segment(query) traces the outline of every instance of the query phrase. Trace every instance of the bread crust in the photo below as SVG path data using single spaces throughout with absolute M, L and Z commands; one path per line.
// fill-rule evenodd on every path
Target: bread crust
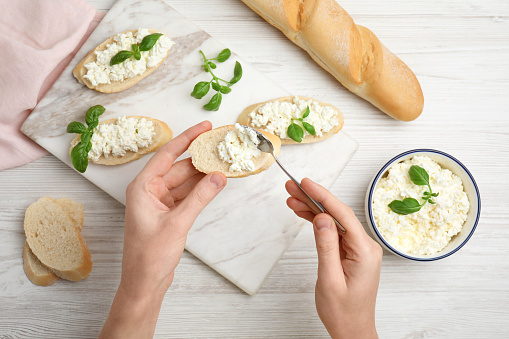
M 241 0 L 268 22 L 283 32 L 289 39 L 308 53 L 312 59 L 333 76 L 350 91 L 371 103 L 385 113 L 398 120 L 409 121 L 416 119 L 422 112 L 424 104 L 424 98 L 418 79 L 406 64 L 379 42 L 375 34 L 365 27 L 356 24 L 346 11 L 334 0 Z M 297 20 L 291 21 L 295 16 L 293 8 L 298 8 Z
M 288 138 L 281 138 L 281 145 L 292 144 L 301 144 L 317 142 L 326 139 L 339 132 L 344 125 L 344 121 L 343 116 L 340 110 L 334 106 L 309 97 L 298 96 L 298 97 L 307 101 L 312 100 L 318 102 L 322 106 L 327 106 L 331 107 L 336 111 L 336 115 L 340 123 L 340 124 L 321 136 L 306 135 L 300 143 L 297 142 L 292 139 Z M 239 116 L 237 120 L 239 124 L 248 126 L 256 129 L 260 129 L 260 127 L 254 126 L 252 124 L 252 120 L 249 116 L 250 113 L 259 109 L 263 105 L 277 101 L 282 102 L 292 102 L 295 96 L 286 96 L 255 104 L 247 107 Z
M 229 171 L 230 164 L 223 161 L 219 158 L 219 154 L 217 150 L 217 146 L 225 137 L 228 132 L 235 130 L 235 125 L 226 125 L 201 134 L 189 146 L 188 151 L 191 155 L 193 164 L 197 170 L 204 173 L 221 172 L 227 177 L 232 178 L 239 178 L 257 174 L 269 168 L 275 161 L 272 155 L 267 153 L 261 153 L 261 155 L 253 160 L 256 169 L 253 171 L 247 171 L 233 172 Z M 281 143 L 278 137 L 265 131 L 257 130 L 262 133 L 272 142 L 276 156 L 279 155 Z
M 124 164 L 139 159 L 149 153 L 154 152 L 166 143 L 172 139 L 173 135 L 172 131 L 165 122 L 145 116 L 129 116 L 126 118 L 135 118 L 139 120 L 143 118 L 153 122 L 156 134 L 152 143 L 148 147 L 139 148 L 138 152 L 126 151 L 125 155 L 120 157 L 110 156 L 106 158 L 103 154 L 97 161 L 91 161 L 96 164 L 111 166 Z M 74 144 L 75 146 L 79 141 L 81 136 L 79 135 L 72 139 L 70 151 L 71 152 Z M 110 124 L 115 123 L 117 119 L 113 117 L 113 119 L 104 120 L 99 124 Z
M 49 269 L 44 266 L 30 249 L 27 242 L 25 242 L 23 253 L 23 263 L 24 271 L 30 281 L 36 285 L 43 286 L 49 286 L 53 284 L 61 278 L 56 275 Z M 36 273 L 37 268 L 35 267 L 39 264 L 39 272 Z
M 112 44 L 114 36 L 112 36 L 92 50 L 82 59 L 74 69 L 73 72 L 74 77 L 81 83 L 91 89 L 104 93 L 114 93 L 123 91 L 133 86 L 155 71 L 166 59 L 171 49 L 171 46 L 164 58 L 155 67 L 147 68 L 145 72 L 141 74 L 139 74 L 132 78 L 125 79 L 121 81 L 113 81 L 109 84 L 98 84 L 97 86 L 93 86 L 91 82 L 83 77 L 88 72 L 84 65 L 97 60 L 95 52 L 98 51 L 102 51 L 106 49 L 108 44 Z M 138 30 L 128 30 L 119 34 L 124 34 L 128 32 L 136 33 Z M 152 29 L 147 29 L 151 33 L 158 33 L 159 31 Z

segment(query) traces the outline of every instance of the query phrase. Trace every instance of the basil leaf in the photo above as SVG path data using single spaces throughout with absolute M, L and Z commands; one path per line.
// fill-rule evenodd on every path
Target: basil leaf
M 212 84 L 212 88 L 216 91 L 220 91 L 222 86 L 218 83 L 217 82 L 213 82 Z
M 83 124 L 80 122 L 74 121 L 70 123 L 69 124 L 67 127 L 67 133 L 75 133 L 79 134 L 86 133 L 87 131 L 87 129 L 84 124 Z
M 306 122 L 302 122 L 304 128 L 309 134 L 314 135 L 316 134 L 314 126 L 313 126 L 310 124 Z
M 91 145 L 90 140 L 86 143 L 82 142 L 85 140 L 81 140 L 71 151 L 71 160 L 73 165 L 75 169 L 81 173 L 85 172 L 88 166 L 88 154 L 89 150 L 87 150 L 89 144 Z
M 157 41 L 163 34 L 161 33 L 155 33 L 145 36 L 141 42 L 139 47 L 140 51 L 148 51 L 153 48 Z
M 412 198 L 406 198 L 402 200 L 395 200 L 393 201 L 388 205 L 392 211 L 396 213 L 401 215 L 405 215 L 413 213 L 419 211 L 422 207 L 416 199 Z
M 207 94 L 210 88 L 210 83 L 205 81 L 204 81 L 196 84 L 191 94 L 191 96 L 192 96 L 197 99 L 201 99 L 203 97 Z
M 230 81 L 229 83 L 231 84 L 235 84 L 236 83 L 241 79 L 242 75 L 242 69 L 241 65 L 237 60 L 235 65 L 234 72 L 234 76 Z
M 409 175 L 412 182 L 417 185 L 429 185 L 429 178 L 428 174 L 425 169 L 421 167 L 414 165 L 410 167 L 409 171 Z
M 141 58 L 141 54 L 139 50 L 139 46 L 136 44 L 132 44 L 132 48 L 134 53 L 134 57 L 136 60 L 140 60 Z
M 295 141 L 300 143 L 302 141 L 304 134 L 303 128 L 294 123 L 291 123 L 288 128 L 287 131 L 287 135 L 292 139 Z
M 217 68 L 215 67 L 217 67 L 215 63 L 209 61 L 208 64 L 210 67 L 210 68 L 215 69 Z
M 123 62 L 135 54 L 131 51 L 121 51 L 111 58 L 110 62 L 110 66 L 112 66 Z
M 226 94 L 230 93 L 231 92 L 231 88 L 227 86 L 221 86 L 220 91 L 221 93 Z
M 105 108 L 101 105 L 96 105 L 89 108 L 86 114 L 86 122 L 88 126 L 88 130 L 92 132 L 94 128 L 98 125 L 99 121 L 98 120 L 100 115 L 104 114 Z
M 302 119 L 303 119 L 309 116 L 310 112 L 309 106 L 308 105 L 303 115 Z
M 218 110 L 222 100 L 222 96 L 219 92 L 215 94 L 207 104 L 203 106 L 203 108 L 209 111 L 216 111 Z
M 221 63 L 227 60 L 228 60 L 231 55 L 231 51 L 227 48 L 223 50 L 222 50 L 217 57 L 216 60 Z

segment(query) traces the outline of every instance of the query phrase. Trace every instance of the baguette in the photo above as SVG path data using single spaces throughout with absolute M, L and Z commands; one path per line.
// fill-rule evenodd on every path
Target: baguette
M 223 173 L 226 177 L 235 178 L 245 177 L 259 173 L 269 168 L 275 161 L 272 155 L 263 152 L 257 157 L 253 159 L 255 169 L 251 171 L 244 170 L 240 171 L 230 171 L 230 164 L 220 159 L 218 149 L 219 143 L 224 140 L 228 132 L 237 130 L 234 125 L 226 125 L 204 133 L 198 136 L 189 146 L 188 151 L 191 155 L 193 164 L 197 170 L 204 173 L 219 172 Z M 276 155 L 279 155 L 280 147 L 280 139 L 274 135 L 264 131 L 260 131 L 272 142 Z
M 84 65 L 97 61 L 97 57 L 96 52 L 98 52 L 106 50 L 110 44 L 114 43 L 115 36 L 109 38 L 88 53 L 78 64 L 74 69 L 73 72 L 74 77 L 81 83 L 91 89 L 104 93 L 116 93 L 127 89 L 133 86 L 155 71 L 164 61 L 168 55 L 171 47 L 167 50 L 165 57 L 154 67 L 148 67 L 142 74 L 138 74 L 131 78 L 127 78 L 121 81 L 112 81 L 109 83 L 99 83 L 95 85 L 88 79 L 83 77 L 89 72 Z M 124 34 L 130 32 L 134 34 L 139 30 L 129 30 L 119 34 Z M 158 31 L 154 29 L 148 29 L 149 33 L 158 33 Z
M 59 277 L 53 273 L 50 269 L 43 265 L 31 250 L 26 241 L 23 251 L 24 271 L 31 282 L 40 286 L 50 286 L 60 279 Z M 84 215 L 83 206 L 79 203 L 67 198 L 62 198 L 55 201 L 63 208 L 65 212 L 79 231 L 81 231 L 83 225 Z
M 268 22 L 283 32 L 290 40 L 303 49 L 323 68 L 331 74 L 350 91 L 371 103 L 385 113 L 398 120 L 409 121 L 416 119 L 422 113 L 424 102 L 423 93 L 417 78 L 407 65 L 383 45 L 378 39 L 375 34 L 365 27 L 355 24 L 353 20 L 343 8 L 334 0 L 241 0 L 248 6 Z
M 92 267 L 91 255 L 84 239 L 62 207 L 53 199 L 47 197 L 42 197 L 36 202 L 30 205 L 27 210 L 25 215 L 24 228 L 28 244 L 33 253 L 40 261 L 45 266 L 51 269 L 54 274 L 61 278 L 74 281 L 78 281 L 87 277 L 91 271 Z
M 254 124 L 250 114 L 257 111 L 261 107 L 268 103 L 281 102 L 287 102 L 291 103 L 295 97 L 291 96 L 287 96 L 252 105 L 246 108 L 239 116 L 237 121 L 239 124 L 266 131 L 270 133 L 271 132 L 278 135 L 271 130 L 267 130 L 267 126 L 261 126 Z M 320 136 L 316 135 L 306 134 L 300 143 L 309 143 L 321 141 L 339 132 L 344 124 L 343 115 L 339 109 L 330 104 L 321 102 L 317 100 L 307 97 L 297 97 L 306 101 L 313 101 L 317 103 L 321 106 L 327 106 L 333 108 L 335 112 L 335 116 L 338 121 L 338 125 L 334 126 L 331 130 L 325 132 Z M 300 144 L 289 137 L 281 137 L 281 144 Z
M 166 143 L 172 139 L 173 133 L 166 123 L 159 120 L 141 116 L 130 116 L 126 118 L 146 119 L 153 122 L 155 130 L 155 135 L 152 142 L 149 146 L 141 148 L 136 152 L 128 151 L 127 150 L 125 155 L 121 156 L 113 156 L 111 155 L 107 157 L 101 155 L 98 160 L 92 160 L 93 163 L 101 165 L 118 165 L 127 163 L 136 160 L 149 153 L 154 152 Z M 80 134 L 72 140 L 70 151 L 80 140 Z M 99 125 L 104 124 L 114 124 L 118 119 L 109 119 L 101 122 Z

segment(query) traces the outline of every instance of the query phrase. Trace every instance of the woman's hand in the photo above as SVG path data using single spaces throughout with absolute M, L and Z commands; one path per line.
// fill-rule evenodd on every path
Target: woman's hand
M 311 203 L 294 182 L 288 181 L 285 187 L 291 196 L 287 201 L 288 206 L 300 217 L 313 222 L 318 258 L 318 277 L 315 290 L 315 302 L 319 316 L 332 338 L 378 338 L 375 326 L 375 306 L 380 274 L 380 269 L 383 251 L 380 246 L 367 235 L 351 208 L 340 201 L 327 190 L 309 179 L 303 179 L 301 185 L 311 197 L 322 204 L 346 229 L 346 234 L 339 233 L 334 222 L 330 216 L 324 213 L 316 215 L 307 203 Z
M 197 171 L 189 158 L 173 163 L 179 156 L 186 151 L 192 141 L 200 134 L 211 129 L 211 122 L 205 121 L 187 130 L 158 150 L 128 187 L 126 208 L 121 282 L 108 317 L 101 333 L 102 338 L 151 338 L 154 332 L 159 312 L 165 293 L 173 281 L 174 271 L 181 258 L 189 231 L 198 215 L 216 196 L 226 184 L 226 177 L 220 173 L 213 173 L 206 175 Z

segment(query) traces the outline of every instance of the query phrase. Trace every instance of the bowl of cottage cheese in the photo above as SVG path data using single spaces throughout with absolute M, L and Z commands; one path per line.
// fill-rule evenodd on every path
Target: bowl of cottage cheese
M 384 165 L 374 177 L 367 191 L 365 205 L 368 225 L 375 239 L 386 249 L 394 254 L 407 259 L 419 261 L 431 261 L 441 259 L 451 255 L 465 245 L 474 232 L 480 218 L 480 194 L 476 183 L 470 172 L 460 161 L 448 154 L 437 150 L 427 149 L 416 149 L 399 154 Z

